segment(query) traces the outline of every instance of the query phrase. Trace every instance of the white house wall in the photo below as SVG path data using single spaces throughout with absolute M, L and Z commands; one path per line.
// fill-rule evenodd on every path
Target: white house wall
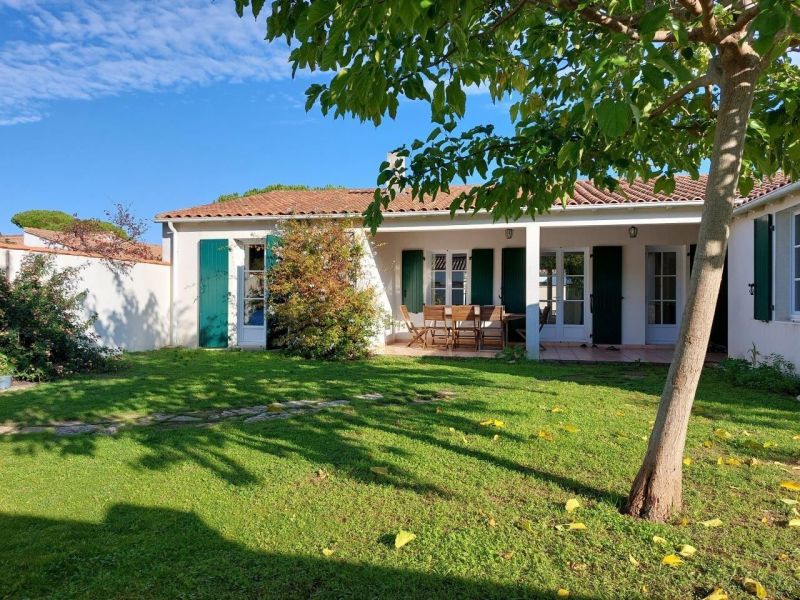
M 169 345 L 170 296 L 169 292 L 170 264 L 136 263 L 127 275 L 116 275 L 98 258 L 69 254 L 45 253 L 54 258 L 56 268 L 78 267 L 80 272 L 77 290 L 88 290 L 84 306 L 85 315 L 98 314 L 93 328 L 105 346 L 132 351 L 149 350 Z M 25 256 L 34 252 L 18 249 L 0 249 L 0 266 L 12 279 L 16 277 Z
M 640 224 L 636 238 L 629 238 L 628 225 L 588 226 L 556 226 L 544 221 L 540 225 L 540 250 L 572 249 L 604 245 L 623 246 L 623 283 L 622 344 L 641 345 L 646 344 L 646 301 L 645 297 L 646 251 L 648 246 L 681 246 L 685 264 L 681 266 L 684 278 L 688 279 L 688 247 L 696 242 L 698 226 L 692 223 L 658 224 Z M 405 330 L 400 324 L 401 286 L 402 282 L 401 259 L 403 250 L 424 250 L 426 258 L 436 250 L 470 250 L 480 248 L 494 248 L 494 271 L 493 294 L 496 302 L 500 303 L 502 247 L 525 247 L 525 226 L 518 223 L 512 225 L 513 236 L 510 240 L 505 237 L 505 227 L 469 229 L 417 230 L 411 227 L 407 230 L 378 233 L 374 239 L 378 250 L 377 263 L 383 285 L 392 307 L 396 323 L 394 333 L 399 337 L 405 337 Z M 426 260 L 424 270 L 424 298 L 426 303 L 430 301 L 430 261 Z M 587 299 L 591 291 L 591 259 L 586 268 Z M 533 269 L 528 265 L 529 276 L 538 277 L 538 265 Z M 585 325 L 587 332 L 591 332 L 591 313 Z
M 786 235 L 782 235 L 777 223 L 783 211 L 792 212 L 800 207 L 800 192 L 783 200 L 770 203 L 736 216 L 732 225 L 728 256 L 728 267 L 729 355 L 733 357 L 749 357 L 753 346 L 763 355 L 774 353 L 782 355 L 800 368 L 800 322 L 793 322 L 788 314 L 789 290 L 788 283 L 790 264 L 786 259 L 788 253 L 785 247 L 778 246 L 789 244 Z M 773 320 L 765 322 L 754 319 L 754 298 L 749 292 L 749 284 L 754 281 L 754 219 L 771 213 L 777 230 L 773 236 L 773 302 L 775 306 Z

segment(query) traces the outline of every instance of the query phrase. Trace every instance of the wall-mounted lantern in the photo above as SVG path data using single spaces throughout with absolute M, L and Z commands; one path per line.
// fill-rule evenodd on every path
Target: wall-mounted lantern
M 505 237 L 507 240 L 511 240 L 513 236 L 513 230 L 512 228 L 509 228 L 505 229 Z
M 638 228 L 635 226 L 630 226 L 628 229 L 628 233 L 630 238 L 632 239 L 637 237 L 638 233 Z

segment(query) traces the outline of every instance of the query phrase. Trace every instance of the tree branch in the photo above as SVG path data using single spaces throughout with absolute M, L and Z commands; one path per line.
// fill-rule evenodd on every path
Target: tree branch
M 697 88 L 706 86 L 711 84 L 712 80 L 710 75 L 706 74 L 686 84 L 671 95 L 658 107 L 649 114 L 649 118 L 655 118 L 665 113 L 669 108 L 682 100 L 685 95 Z

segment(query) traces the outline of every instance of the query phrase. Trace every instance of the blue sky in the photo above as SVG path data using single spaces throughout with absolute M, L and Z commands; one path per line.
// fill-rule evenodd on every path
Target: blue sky
M 220 194 L 275 183 L 335 184 L 353 187 L 373 186 L 379 164 L 390 149 L 429 132 L 429 111 L 420 104 L 402 103 L 397 122 L 387 121 L 380 126 L 322 116 L 317 109 L 304 112 L 304 91 L 312 79 L 305 73 L 292 80 L 285 45 L 264 42 L 264 23 L 236 17 L 231 0 L 150 0 L 141 3 L 116 0 L 0 0 L 0 233 L 15 231 L 8 218 L 17 211 L 35 208 L 59 209 L 85 217 L 100 217 L 116 202 L 128 204 L 138 216 L 149 218 L 159 211 L 212 201 Z M 507 124 L 507 113 L 482 93 L 469 96 L 468 121 Z M 153 225 L 146 237 L 157 241 L 161 231 Z

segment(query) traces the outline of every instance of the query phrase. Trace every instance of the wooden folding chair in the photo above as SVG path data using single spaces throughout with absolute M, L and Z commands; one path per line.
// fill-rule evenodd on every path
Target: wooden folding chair
M 458 345 L 463 335 L 469 337 L 474 345 L 475 350 L 479 349 L 480 327 L 479 313 L 476 309 L 477 307 L 469 305 L 470 306 L 452 306 L 453 343 L 454 347 Z
M 544 325 L 548 322 L 551 311 L 551 304 L 547 304 L 544 309 L 540 309 L 539 318 L 539 329 L 540 335 Z M 540 351 L 545 351 L 545 348 L 540 341 L 539 345 Z
M 401 305 L 400 308 L 401 314 L 405 322 L 406 327 L 411 337 L 411 339 L 407 345 L 409 347 L 416 343 L 421 343 L 423 348 L 427 348 L 427 328 L 423 326 L 418 326 L 414 324 L 410 314 L 406 305 Z
M 486 341 L 496 341 L 501 349 L 505 348 L 506 338 L 504 327 L 504 306 L 487 305 L 480 307 L 480 341 L 479 348 L 482 349 Z
M 445 339 L 445 348 L 449 348 L 451 340 L 451 329 L 445 306 L 441 305 L 437 306 L 431 306 L 427 305 L 423 307 L 423 319 L 426 332 L 430 334 L 432 344 L 437 345 L 437 336 L 443 335 Z

